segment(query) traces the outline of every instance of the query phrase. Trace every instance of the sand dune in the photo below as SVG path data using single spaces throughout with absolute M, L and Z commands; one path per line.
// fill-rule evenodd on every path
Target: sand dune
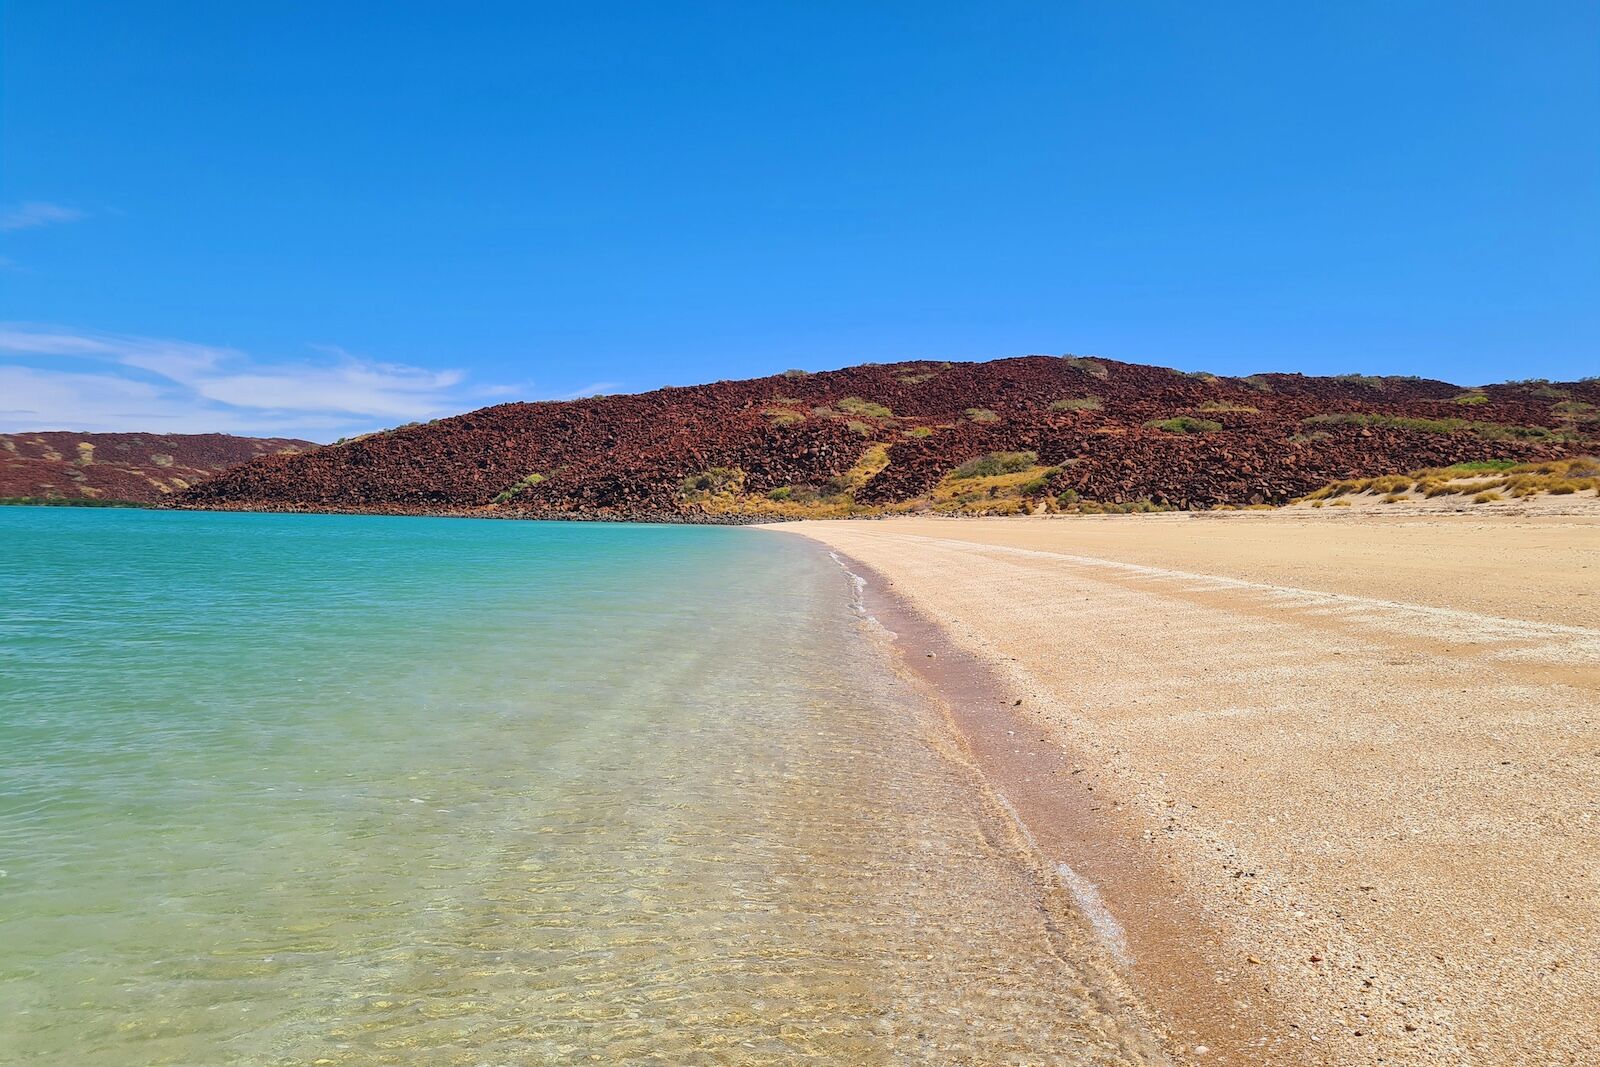
M 1074 519 L 904 519 L 783 526 L 826 543 L 868 572 L 909 666 L 932 672 L 991 782 L 1026 823 L 1049 860 L 1096 887 L 1127 945 L 1129 977 L 1168 1027 L 1178 1059 L 1209 1063 L 1594 1063 L 1600 1032 L 1600 516 L 1392 516 L 1282 512 Z

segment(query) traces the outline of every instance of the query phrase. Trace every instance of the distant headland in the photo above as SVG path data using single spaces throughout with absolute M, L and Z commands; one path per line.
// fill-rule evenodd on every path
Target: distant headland
M 184 508 L 362 512 L 649 521 L 731 522 L 916 512 L 987 514 L 1188 509 L 1285 503 L 1334 482 L 1467 463 L 1538 463 L 1600 451 L 1600 380 L 1558 383 L 1539 380 L 1470 387 L 1414 377 L 1267 373 L 1238 378 L 1077 356 L 1030 356 L 975 363 L 923 362 L 876 364 L 560 402 L 510 403 L 297 452 L 268 449 L 225 473 L 171 493 L 171 504 Z

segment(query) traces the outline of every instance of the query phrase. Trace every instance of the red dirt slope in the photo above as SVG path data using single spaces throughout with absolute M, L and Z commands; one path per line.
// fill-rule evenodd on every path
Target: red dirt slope
M 916 502 L 962 462 L 992 451 L 1036 451 L 1047 482 L 1031 490 L 1051 502 L 1070 489 L 1083 499 L 1186 507 L 1284 501 L 1333 480 L 1485 459 L 1537 460 L 1600 449 L 1600 383 L 1517 383 L 1472 390 L 1432 380 L 1349 376 L 1325 379 L 1275 373 L 1232 380 L 1093 358 L 1031 356 L 983 363 L 875 365 L 564 402 L 506 404 L 296 455 L 262 457 L 177 495 L 176 505 L 189 507 L 500 514 L 533 517 L 726 521 L 748 520 L 772 491 L 793 486 L 793 498 L 833 500 L 857 511 Z M 703 490 L 732 484 L 743 512 L 734 517 Z M 1173 429 L 1151 424 L 1184 416 L 1203 422 Z
M 55 431 L 0 435 L 0 497 L 81 498 L 154 502 L 256 456 L 302 451 L 316 447 L 313 443 L 294 439 L 236 437 L 222 434 L 166 435 L 143 433 L 81 433 Z

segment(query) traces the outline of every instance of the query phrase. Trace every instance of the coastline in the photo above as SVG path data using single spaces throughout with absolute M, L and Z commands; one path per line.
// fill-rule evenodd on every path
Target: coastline
M 834 549 L 827 549 L 852 577 L 859 578 L 862 610 L 885 630 L 892 664 L 942 717 L 997 814 L 1014 828 L 1021 843 L 1065 893 L 1069 914 L 1054 921 L 1075 923 L 1097 951 L 1092 963 L 1127 987 L 1119 1011 L 1140 1018 L 1175 1062 L 1223 1064 L 1301 1063 L 1301 1058 L 1281 1055 L 1271 1035 L 1276 1008 L 1245 991 L 1243 1003 L 1215 974 L 1228 964 L 1206 948 L 1221 935 L 1214 925 L 1195 918 L 1166 888 L 1173 879 L 1163 867 L 1129 846 L 1132 829 L 1089 790 L 1056 788 L 1088 772 L 1094 758 L 1031 713 L 997 665 L 957 643 L 943 625 L 891 589 L 892 583 L 877 569 Z
M 869 608 L 895 632 L 902 665 L 937 693 L 986 780 L 1088 913 L 1103 899 L 1102 940 L 1127 942 L 1121 970 L 1181 1063 L 1575 1063 L 1597 1039 L 1593 912 L 1584 907 L 1587 873 L 1600 854 L 1591 817 L 1600 807 L 1581 760 L 1599 748 L 1600 598 L 1582 592 L 1584 577 L 1600 573 L 1600 526 L 1593 517 L 1340 516 L 1287 511 L 1090 519 L 903 519 L 768 527 L 821 542 L 866 578 Z M 1362 552 L 1387 554 L 1388 574 L 1351 567 Z
M 706 530 L 305 519 L 35 510 L 0 516 L 11 552 L 0 564 L 19 594 L 0 606 L 9 633 L 3 690 L 24 713 L 0 724 L 2 761 L 16 784 L 0 922 L 10 934 L 0 995 L 0 1047 L 28 1061 L 122 1067 L 131 1062 L 473 1063 L 1052 1063 L 1134 1067 L 1167 1063 L 1124 983 L 1015 824 L 995 805 L 935 706 L 885 662 L 881 633 L 848 602 L 845 576 L 815 544 Z M 251 634 L 192 621 L 232 617 L 244 603 Z M 95 573 L 117 551 L 129 558 L 113 577 Z

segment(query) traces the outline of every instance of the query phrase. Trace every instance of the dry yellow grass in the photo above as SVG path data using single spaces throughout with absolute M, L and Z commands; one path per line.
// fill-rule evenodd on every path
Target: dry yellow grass
M 885 513 L 883 507 L 859 505 L 852 495 L 890 464 L 889 447 L 886 442 L 874 442 L 867 447 L 850 470 L 827 486 L 783 486 L 765 493 L 747 491 L 744 472 L 736 469 L 710 471 L 686 480 L 685 500 L 704 514 L 730 516 L 740 515 L 769 517 L 777 519 L 829 519 Z
M 802 412 L 779 408 L 767 408 L 763 412 L 773 424 L 779 426 L 790 426 L 799 424 L 805 420 L 805 416 Z
M 1364 479 L 1336 481 L 1303 497 L 1298 501 L 1315 503 L 1353 495 L 1368 495 L 1381 498 L 1385 503 L 1414 498 L 1411 494 L 1429 499 L 1454 494 L 1472 497 L 1477 503 L 1500 499 L 1507 495 L 1519 499 L 1546 494 L 1568 495 L 1589 491 L 1600 493 L 1600 458 L 1578 457 L 1537 463 L 1515 464 L 1492 462 L 1460 464 L 1452 467 L 1418 470 L 1405 475 L 1387 475 Z

